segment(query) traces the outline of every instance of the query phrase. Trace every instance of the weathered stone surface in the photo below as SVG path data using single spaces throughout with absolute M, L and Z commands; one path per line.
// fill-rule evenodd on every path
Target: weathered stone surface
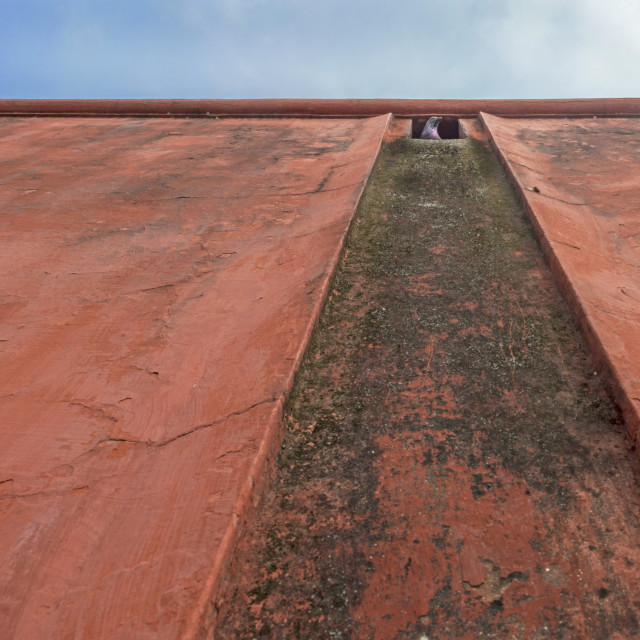
M 640 604 L 636 593 L 640 578 L 640 488 L 637 482 L 638 461 L 568 314 L 522 210 L 495 157 L 475 140 L 402 140 L 383 150 L 361 206 L 316 335 L 287 408 L 287 429 L 279 461 L 279 473 L 256 525 L 238 547 L 225 602 L 219 602 L 216 639 L 269 638 L 393 640 L 504 640 L 508 638 L 547 640 L 622 640 L 640 635 Z
M 640 173 L 638 166 L 640 118 L 545 119 L 503 119 L 483 114 L 483 120 L 495 145 L 518 187 L 551 265 L 594 353 L 610 381 L 615 398 L 622 408 L 631 433 L 637 439 L 640 426 L 640 260 L 638 205 L 640 201 Z
M 264 479 L 264 467 L 278 441 L 282 403 L 314 323 L 352 215 L 377 154 L 388 120 L 387 116 L 365 120 L 218 120 L 97 118 L 0 118 L 0 413 L 0 635 L 4 638 L 172 638 L 194 634 L 229 555 L 239 523 Z

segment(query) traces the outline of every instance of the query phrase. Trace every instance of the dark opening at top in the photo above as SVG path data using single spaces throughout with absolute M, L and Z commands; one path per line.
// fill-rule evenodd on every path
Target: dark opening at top
M 458 118 L 449 116 L 443 116 L 438 125 L 437 130 L 441 139 L 460 139 Z M 423 117 L 417 117 L 412 119 L 412 138 L 420 138 L 423 130 L 430 116 L 425 116 Z

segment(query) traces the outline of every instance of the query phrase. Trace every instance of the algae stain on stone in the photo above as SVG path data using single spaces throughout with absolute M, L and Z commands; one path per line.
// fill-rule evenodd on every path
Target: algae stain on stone
M 367 552 L 391 535 L 389 515 L 380 504 L 380 479 L 376 466 L 380 437 L 413 432 L 423 439 L 430 456 L 423 456 L 435 485 L 450 461 L 469 461 L 470 468 L 489 460 L 511 471 L 558 508 L 570 508 L 574 501 L 566 480 L 591 470 L 592 461 L 575 428 L 579 421 L 604 430 L 601 415 L 615 415 L 610 403 L 593 408 L 589 396 L 596 392 L 587 372 L 587 361 L 562 303 L 545 272 L 533 234 L 496 158 L 477 141 L 456 139 L 432 145 L 404 138 L 382 149 L 358 210 L 331 291 L 285 409 L 287 428 L 279 457 L 270 515 L 277 523 L 266 521 L 261 530 L 267 541 L 262 555 L 261 576 L 251 593 L 252 602 L 261 604 L 260 617 L 270 620 L 264 628 L 310 637 L 348 637 L 355 627 L 352 612 L 365 597 L 369 571 L 374 570 Z M 506 584 L 490 582 L 486 598 L 497 602 Z M 277 609 L 288 599 L 292 602 L 290 619 Z M 431 637 L 438 637 L 433 628 L 421 628 Z M 449 554 L 447 543 L 438 552 Z M 438 598 L 452 599 L 441 590 Z M 486 477 L 489 485 L 500 479 Z

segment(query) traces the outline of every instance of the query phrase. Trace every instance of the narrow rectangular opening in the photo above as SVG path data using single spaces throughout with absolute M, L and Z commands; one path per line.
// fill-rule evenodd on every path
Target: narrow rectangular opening
M 437 130 L 438 134 L 441 139 L 459 139 L 460 137 L 459 122 L 457 117 L 447 116 L 443 116 L 437 126 Z M 430 116 L 424 116 L 422 117 L 417 117 L 412 119 L 412 138 L 419 139 Z

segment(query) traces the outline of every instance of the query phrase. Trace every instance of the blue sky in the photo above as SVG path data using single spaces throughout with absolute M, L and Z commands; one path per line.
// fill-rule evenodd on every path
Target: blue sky
M 499 98 L 640 97 L 640 1 L 629 0 L 350 0 L 0 0 L 0 98 L 9 98 L 419 98 Z

